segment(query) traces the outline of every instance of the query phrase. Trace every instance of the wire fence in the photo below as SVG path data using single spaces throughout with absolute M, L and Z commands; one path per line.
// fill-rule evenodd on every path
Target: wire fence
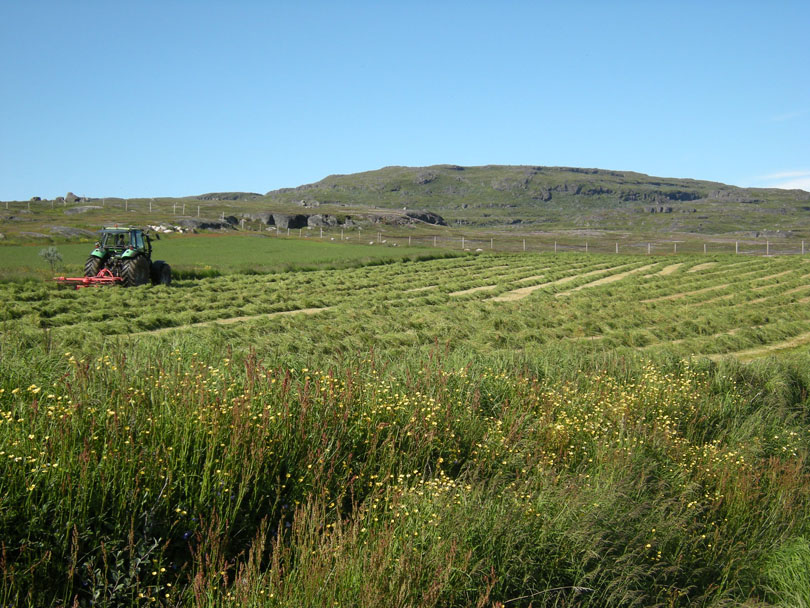
M 386 232 L 372 228 L 354 228 L 349 229 L 312 227 L 295 229 L 270 227 L 270 231 L 278 236 L 400 247 L 433 247 L 469 251 L 527 252 L 560 253 L 569 252 L 602 254 L 653 255 L 700 254 L 706 255 L 727 254 L 769 256 L 782 255 L 803 255 L 810 252 L 810 241 L 792 239 L 702 240 L 685 240 L 667 239 L 634 241 L 601 238 L 583 239 L 525 234 L 459 235 L 419 234 L 405 235 Z

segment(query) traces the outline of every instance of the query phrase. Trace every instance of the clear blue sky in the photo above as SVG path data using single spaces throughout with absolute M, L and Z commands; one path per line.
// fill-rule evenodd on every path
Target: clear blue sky
M 654 2 L 419 2 L 127 1 L 1 0 L 0 13 L 0 200 L 55 197 L 70 191 L 87 196 L 175 196 L 234 190 L 261 192 L 315 181 L 329 174 L 371 170 L 388 165 L 479 164 L 562 165 L 638 171 L 654 175 L 715 180 L 743 186 L 792 185 L 810 190 L 810 2 Z

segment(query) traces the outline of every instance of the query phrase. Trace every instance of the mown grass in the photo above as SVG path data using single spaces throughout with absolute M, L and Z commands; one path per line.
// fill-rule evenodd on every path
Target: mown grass
M 703 259 L 685 256 L 676 272 L 664 276 L 658 273 L 672 264 L 672 258 L 657 259 L 639 256 L 552 254 L 480 254 L 429 260 L 380 261 L 362 267 L 302 272 L 266 273 L 259 276 L 240 273 L 204 278 L 205 270 L 181 274 L 170 289 L 146 287 L 127 290 L 116 289 L 71 291 L 36 282 L 8 282 L 0 285 L 0 295 L 6 303 L 1 319 L 19 327 L 50 329 L 69 345 L 111 334 L 117 335 L 247 318 L 230 332 L 237 345 L 248 343 L 270 349 L 291 352 L 353 352 L 377 342 L 389 350 L 422 349 L 436 338 L 482 352 L 535 352 L 562 340 L 578 350 L 641 348 L 651 352 L 664 349 L 684 355 L 720 355 L 759 348 L 790 348 L 793 340 L 800 346 L 810 329 L 808 307 L 810 266 L 801 258 L 743 258 L 719 255 L 706 267 Z M 315 308 L 326 310 L 316 318 L 270 318 L 274 313 Z
M 37 282 L 3 284 L 0 326 L 0 605 L 41 606 L 412 606 L 801 605 L 810 569 L 808 479 L 810 358 L 800 354 L 755 362 L 684 360 L 680 355 L 777 341 L 805 330 L 803 266 L 792 260 L 715 258 L 716 265 L 691 272 L 699 261 L 689 260 L 671 276 L 656 275 L 671 259 L 612 283 L 571 291 L 605 276 L 650 265 L 649 259 L 617 256 L 498 256 L 482 255 L 337 270 L 180 280 L 173 287 L 65 291 Z M 545 285 L 522 300 L 494 302 L 489 299 L 527 285 Z M 313 316 L 264 316 L 271 312 L 323 307 Z M 182 325 L 237 317 L 248 321 L 183 329 Z M 454 296 L 449 294 L 484 284 L 495 289 Z M 722 345 L 714 335 L 736 329 Z

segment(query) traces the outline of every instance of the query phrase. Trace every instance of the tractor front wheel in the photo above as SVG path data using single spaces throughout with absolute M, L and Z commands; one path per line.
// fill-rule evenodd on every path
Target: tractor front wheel
M 103 262 L 100 258 L 93 256 L 89 256 L 85 263 L 84 270 L 84 277 L 92 277 L 96 276 L 103 266 Z
M 121 276 L 123 279 L 124 286 L 131 287 L 146 284 L 150 279 L 150 267 L 149 262 L 143 255 L 123 260 L 122 265 Z

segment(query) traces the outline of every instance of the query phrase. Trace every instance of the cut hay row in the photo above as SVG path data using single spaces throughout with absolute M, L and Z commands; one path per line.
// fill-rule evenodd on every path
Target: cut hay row
M 564 292 L 556 293 L 556 297 L 564 296 L 585 289 L 591 288 L 616 282 L 621 280 L 629 276 L 642 273 L 657 265 L 655 264 L 650 264 L 638 268 L 608 276 L 585 284 Z
M 499 302 L 508 301 L 514 301 L 522 299 L 534 292 L 540 289 L 562 285 L 575 281 L 578 279 L 601 274 L 626 267 L 628 264 L 623 264 L 613 268 L 600 268 L 587 272 L 578 274 L 574 274 L 555 280 L 530 286 L 519 288 L 498 296 L 491 298 L 491 301 Z
M 726 288 L 730 286 L 730 284 L 726 283 L 725 284 L 715 285 L 701 289 L 684 292 L 680 292 L 666 296 L 656 298 L 641 300 L 641 303 L 651 303 L 685 298 L 689 296 L 701 294 L 708 292 Z

